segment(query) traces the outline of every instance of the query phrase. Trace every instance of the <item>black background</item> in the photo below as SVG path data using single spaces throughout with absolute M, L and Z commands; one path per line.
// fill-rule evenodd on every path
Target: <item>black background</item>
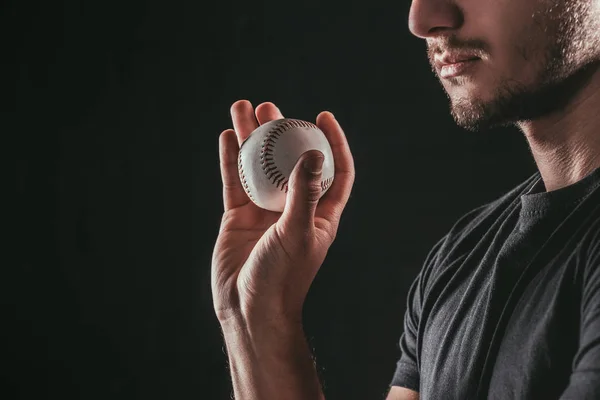
M 523 135 L 514 128 L 472 133 L 456 127 L 448 112 L 448 100 L 426 61 L 425 42 L 410 35 L 407 25 L 409 2 L 319 1 L 288 2 L 110 1 L 87 0 L 78 2 L 2 2 L 0 29 L 2 48 L 0 127 L 5 158 L 11 160 L 17 196 L 4 211 L 8 235 L 1 279 L 4 314 L 2 370 L 4 399 L 229 399 L 231 388 L 220 330 L 212 309 L 210 286 L 210 260 L 222 211 L 217 139 L 221 131 L 232 126 L 228 108 L 238 99 L 275 102 L 287 117 L 313 121 L 321 110 L 332 111 L 344 128 L 355 159 L 357 179 L 336 240 L 310 292 L 305 308 L 306 334 L 315 351 L 328 399 L 383 399 L 395 367 L 408 289 L 430 248 L 463 213 L 506 192 L 536 171 Z

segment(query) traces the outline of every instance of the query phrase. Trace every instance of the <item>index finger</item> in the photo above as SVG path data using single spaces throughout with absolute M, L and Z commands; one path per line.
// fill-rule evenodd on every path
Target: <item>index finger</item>
M 235 132 L 237 136 L 239 146 L 241 146 L 242 142 L 259 126 L 255 116 L 252 104 L 247 100 L 238 100 L 231 106 L 230 111 Z

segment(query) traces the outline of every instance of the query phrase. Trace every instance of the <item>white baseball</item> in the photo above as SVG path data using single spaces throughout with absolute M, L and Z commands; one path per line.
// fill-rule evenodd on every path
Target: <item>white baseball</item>
M 306 151 L 315 149 L 321 151 L 324 155 L 323 168 L 321 186 L 321 196 L 328 190 L 334 180 L 334 162 L 331 147 L 323 132 L 315 125 L 309 122 L 293 119 L 279 119 L 263 124 L 253 131 L 240 147 L 238 162 L 238 168 L 242 185 L 250 199 L 257 205 L 262 208 L 273 211 L 282 212 L 285 205 L 289 179 L 292 171 L 300 156 Z

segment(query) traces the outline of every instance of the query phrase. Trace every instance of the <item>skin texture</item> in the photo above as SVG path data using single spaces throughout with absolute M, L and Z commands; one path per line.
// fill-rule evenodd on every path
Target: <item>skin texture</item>
M 409 24 L 412 33 L 426 40 L 429 59 L 450 101 L 451 112 L 458 125 L 470 130 L 510 124 L 516 124 L 525 135 L 548 192 L 576 183 L 600 165 L 599 116 L 596 110 L 600 109 L 600 0 L 457 0 L 414 0 L 410 11 Z M 475 53 L 479 57 L 468 74 L 450 78 L 442 78 L 432 61 L 441 54 L 460 50 Z
M 285 211 L 277 213 L 260 209 L 247 198 L 239 180 L 237 160 L 240 144 L 259 125 L 284 116 L 273 103 L 262 103 L 255 109 L 248 100 L 239 100 L 231 108 L 233 127 L 222 132 L 219 142 L 221 172 L 223 184 L 224 213 L 212 260 L 212 288 L 215 311 L 222 328 L 228 352 L 235 398 L 239 400 L 260 399 L 324 399 L 302 328 L 302 308 L 308 290 L 336 235 L 342 213 L 349 198 L 355 175 L 353 158 L 342 129 L 331 113 L 321 112 L 315 122 L 327 136 L 334 154 L 335 179 L 329 191 L 319 200 L 320 172 L 319 152 L 307 152 L 300 159 L 291 177 Z M 472 130 L 497 125 L 516 124 L 524 133 L 548 191 L 557 190 L 580 180 L 600 165 L 600 0 L 414 0 L 411 6 L 409 26 L 412 33 L 426 40 L 429 57 L 432 63 L 444 53 L 460 50 L 470 52 L 478 58 L 464 75 L 442 78 L 436 65 L 432 65 L 450 99 L 451 113 L 459 125 Z M 389 400 L 418 400 L 418 392 L 394 386 L 388 396 Z M 311 161 L 312 169 L 302 169 L 303 162 Z
M 566 93 L 572 94 L 586 83 L 584 67 L 600 60 L 600 20 L 591 0 L 543 1 L 476 1 L 470 0 L 444 6 L 450 8 L 455 7 L 455 14 L 448 13 L 447 22 L 433 30 L 421 16 L 411 16 L 413 33 L 427 39 L 428 55 L 433 68 L 433 57 L 445 50 L 463 49 L 475 51 L 481 59 L 473 73 L 457 77 L 443 79 L 438 76 L 451 101 L 451 111 L 457 123 L 463 127 L 471 129 L 540 118 L 565 106 L 569 96 L 561 96 Z M 426 2 L 415 2 L 414 10 L 419 11 L 418 5 Z
M 323 154 L 317 151 L 308 151 L 301 156 L 291 175 L 286 203 L 283 214 L 258 208 L 247 196 L 239 179 L 237 160 L 240 144 L 261 124 L 284 117 L 273 103 L 263 103 L 255 110 L 249 101 L 241 100 L 233 104 L 231 111 L 234 128 L 223 131 L 219 142 L 224 205 L 224 213 L 213 255 L 211 280 L 215 312 L 221 324 L 228 352 L 234 390 L 236 399 L 321 399 L 323 396 L 314 365 L 302 328 L 302 308 L 308 290 L 336 235 L 341 215 L 349 197 L 354 180 L 354 162 L 342 128 L 330 112 L 322 112 L 317 116 L 316 125 L 323 131 L 331 146 L 334 158 L 335 176 L 333 184 L 319 201 Z M 310 169 L 303 168 L 306 161 Z

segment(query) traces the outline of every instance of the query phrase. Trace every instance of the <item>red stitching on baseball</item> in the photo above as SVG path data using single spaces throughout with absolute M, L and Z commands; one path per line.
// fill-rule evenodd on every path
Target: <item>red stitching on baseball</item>
M 324 191 L 329 188 L 333 180 L 333 177 L 331 177 L 326 179 L 321 182 L 321 187 L 322 191 Z
M 268 161 L 274 161 L 274 149 L 277 139 L 286 131 L 292 128 L 303 127 L 308 128 L 319 129 L 317 126 L 309 122 L 299 120 L 290 119 L 281 121 L 270 130 L 263 141 L 263 144 L 261 150 L 261 157 L 269 157 Z M 281 191 L 288 192 L 288 184 L 289 180 L 277 167 L 274 163 L 267 163 L 263 161 L 262 163 L 262 167 L 269 180 L 278 187 Z M 321 185 L 322 191 L 326 190 L 331 184 L 333 177 L 331 177 L 321 181 Z
M 260 152 L 260 156 L 262 168 L 268 179 L 282 191 L 287 193 L 289 189 L 288 185 L 289 180 L 277 167 L 274 162 L 274 149 L 277 139 L 286 131 L 292 128 L 301 127 L 319 129 L 317 126 L 309 122 L 291 119 L 286 120 L 282 120 L 269 131 L 263 141 Z M 249 188 L 242 165 L 242 155 L 240 150 L 238 158 L 238 167 L 241 183 L 245 191 L 251 200 L 256 202 Z M 333 176 L 321 181 L 321 187 L 322 191 L 326 190 L 332 184 Z
M 239 169 L 241 183 L 245 191 L 249 197 L 252 201 L 256 201 L 255 200 L 250 191 L 247 183 L 246 180 L 242 165 L 242 162 L 241 151 L 239 152 L 238 161 L 238 171 Z

